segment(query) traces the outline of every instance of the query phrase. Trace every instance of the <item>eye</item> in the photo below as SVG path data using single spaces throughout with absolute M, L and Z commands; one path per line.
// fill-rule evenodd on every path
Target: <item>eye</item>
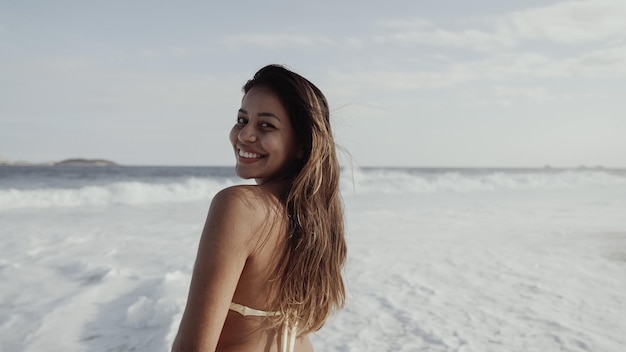
M 236 123 L 242 125 L 247 123 L 247 119 L 243 117 L 239 116 L 238 116 L 236 121 L 238 122 Z
M 261 121 L 260 126 L 264 128 L 268 128 L 275 129 L 275 126 L 267 122 L 262 122 Z

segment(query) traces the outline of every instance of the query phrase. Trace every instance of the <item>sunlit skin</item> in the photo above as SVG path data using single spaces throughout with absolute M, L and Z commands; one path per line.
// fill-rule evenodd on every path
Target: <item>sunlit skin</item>
M 244 97 L 237 116 L 237 121 L 230 134 L 230 140 L 234 149 L 236 160 L 236 171 L 238 176 L 247 179 L 254 179 L 260 185 L 265 183 L 284 179 L 287 173 L 297 160 L 301 153 L 301 149 L 296 140 L 289 116 L 279 99 L 274 93 L 264 87 L 254 87 Z
M 263 330 L 264 319 L 259 317 L 244 317 L 229 309 L 230 302 L 234 302 L 258 309 L 271 311 L 272 307 L 265 306 L 269 292 L 269 283 L 275 274 L 271 269 L 276 256 L 285 245 L 287 226 L 284 205 L 280 199 L 286 190 L 290 180 L 287 173 L 299 159 L 301 153 L 287 113 L 276 95 L 264 88 L 253 88 L 245 95 L 230 137 L 235 152 L 237 176 L 247 179 L 256 179 L 257 185 L 240 185 L 227 188 L 216 194 L 212 201 L 200 242 L 191 282 L 187 303 L 178 333 L 171 350 L 177 352 L 195 351 L 246 352 L 260 351 L 269 352 L 279 352 L 281 332 Z M 296 339 L 294 352 L 312 352 L 313 348 L 307 335 Z

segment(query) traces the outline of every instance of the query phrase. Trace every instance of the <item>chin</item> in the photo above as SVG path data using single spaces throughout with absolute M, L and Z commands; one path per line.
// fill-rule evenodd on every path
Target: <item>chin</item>
M 255 178 L 255 175 L 252 173 L 245 170 L 243 170 L 238 167 L 236 167 L 235 171 L 237 176 L 240 178 L 245 179 L 251 179 Z

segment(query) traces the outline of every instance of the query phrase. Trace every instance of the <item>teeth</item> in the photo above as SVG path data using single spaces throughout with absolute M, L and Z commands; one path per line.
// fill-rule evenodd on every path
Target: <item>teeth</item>
M 259 154 L 246 152 L 240 149 L 238 153 L 240 157 L 241 156 L 245 158 L 259 158 L 262 156 Z

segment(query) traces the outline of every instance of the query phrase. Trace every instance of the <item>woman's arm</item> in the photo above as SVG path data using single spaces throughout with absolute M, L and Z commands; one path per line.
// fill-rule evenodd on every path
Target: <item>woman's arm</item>
M 232 187 L 219 192 L 212 201 L 201 238 L 194 268 L 187 302 L 177 336 L 171 351 L 181 352 L 194 351 L 214 351 L 216 347 L 232 298 L 245 263 L 255 244 L 254 236 L 260 209 L 255 210 L 251 202 L 254 198 L 249 190 L 244 187 Z

